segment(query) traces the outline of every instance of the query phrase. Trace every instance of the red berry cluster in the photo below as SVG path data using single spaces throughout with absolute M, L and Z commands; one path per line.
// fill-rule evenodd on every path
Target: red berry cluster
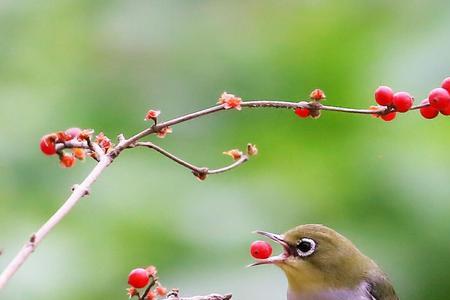
M 265 259 L 271 256 L 272 252 L 272 248 L 270 244 L 268 242 L 259 240 L 260 241 L 255 241 L 251 244 L 250 248 L 250 252 L 253 257 L 257 259 Z
M 435 88 L 429 93 L 428 98 L 423 100 L 419 106 L 413 108 L 414 98 L 407 92 L 394 92 L 389 86 L 381 86 L 376 89 L 374 95 L 375 100 L 379 106 L 372 106 L 369 108 L 375 112 L 372 115 L 385 121 L 393 121 L 396 117 L 397 113 L 405 113 L 412 109 L 418 109 L 423 117 L 427 119 L 433 119 L 440 113 L 443 115 L 450 115 L 450 76 L 442 82 L 441 87 Z M 310 116 L 316 118 L 320 116 L 320 110 L 325 108 L 318 103 L 326 97 L 322 90 L 317 89 L 311 92 L 310 96 L 311 102 L 302 101 L 294 111 L 297 116 L 301 118 L 306 118 Z M 341 111 L 346 112 L 343 108 Z
M 381 86 L 376 89 L 375 94 L 375 101 L 382 107 L 386 108 L 385 112 L 380 114 L 374 114 L 374 116 L 379 117 L 385 121 L 392 121 L 396 116 L 397 112 L 404 113 L 408 111 L 412 108 L 414 102 L 414 98 L 407 92 L 398 92 L 394 93 L 390 87 L 386 86 Z M 378 110 L 380 107 L 375 106 L 371 106 L 371 109 Z
M 43 136 L 40 141 L 40 150 L 46 155 L 52 156 L 57 154 L 59 157 L 61 167 L 68 168 L 74 166 L 76 159 L 80 160 L 84 160 L 87 155 L 95 158 L 96 156 L 95 152 L 90 147 L 91 139 L 93 131 L 89 129 L 81 130 L 80 128 L 74 127 L 75 128 L 70 128 L 65 131 L 56 132 Z M 106 152 L 113 146 L 110 140 L 102 132 L 96 136 L 95 142 Z M 64 150 L 69 149 L 68 152 Z
M 429 94 L 427 99 L 425 99 L 420 103 L 429 105 L 420 108 L 420 112 L 423 117 L 427 119 L 432 119 L 438 116 L 439 112 L 443 115 L 450 116 L 450 76 L 442 82 L 441 87 L 433 89 Z
M 161 285 L 157 276 L 157 270 L 155 266 L 150 266 L 146 268 L 137 268 L 132 270 L 128 276 L 128 283 L 130 286 L 127 290 L 127 295 L 131 298 L 136 296 L 140 300 L 155 300 L 159 297 L 163 297 L 167 295 L 167 289 Z M 145 288 L 141 295 L 139 289 L 143 289 Z

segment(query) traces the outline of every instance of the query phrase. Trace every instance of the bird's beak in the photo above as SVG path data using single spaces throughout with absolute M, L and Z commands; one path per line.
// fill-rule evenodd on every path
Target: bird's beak
M 272 233 L 263 231 L 254 231 L 253 233 L 259 234 L 264 236 L 274 241 L 279 244 L 283 247 L 283 251 L 280 255 L 272 256 L 266 259 L 259 259 L 255 262 L 247 266 L 249 267 L 258 265 L 269 264 L 276 264 L 284 262 L 287 258 L 291 256 L 291 252 L 289 244 L 284 240 L 284 236 L 282 235 Z

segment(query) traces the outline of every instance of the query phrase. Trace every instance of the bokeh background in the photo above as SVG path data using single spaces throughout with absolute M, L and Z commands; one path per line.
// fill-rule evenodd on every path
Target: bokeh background
M 0 294 L 1 299 L 125 299 L 126 278 L 131 268 L 155 264 L 166 287 L 179 287 L 186 296 L 217 292 L 233 292 L 236 299 L 285 299 L 286 282 L 281 272 L 274 267 L 244 268 L 251 260 L 247 247 L 255 237 L 250 231 L 257 229 L 280 232 L 302 223 L 324 223 L 345 234 L 388 272 L 402 299 L 447 299 L 450 292 L 449 278 L 450 226 L 450 119 L 443 117 L 427 122 L 415 112 L 399 116 L 392 124 L 366 116 L 326 113 L 318 120 L 301 120 L 288 110 L 228 111 L 176 126 L 172 135 L 156 142 L 195 164 L 219 168 L 231 161 L 221 151 L 256 143 L 261 154 L 239 169 L 198 182 L 188 171 L 157 154 L 145 149 L 125 152 L 93 186 L 91 197 L 82 200 L 37 250 Z M 127 136 L 148 126 L 142 119 L 149 108 L 162 109 L 162 120 L 213 105 L 222 91 L 229 91 L 247 99 L 305 99 L 314 87 L 324 88 L 330 105 L 366 108 L 373 103 L 373 91 L 379 84 L 388 84 L 396 90 L 408 90 L 420 101 L 450 73 L 450 1 L 361 1 L 357 0 L 327 1 L 144 1 L 25 1 L 1 0 L 0 5 L 0 242 L 2 270 L 30 235 L 64 202 L 72 185 L 81 181 L 95 164 L 89 160 L 69 170 L 60 168 L 56 159 L 43 156 L 37 148 L 42 134 L 74 126 L 97 129 L 112 137 L 122 132 Z

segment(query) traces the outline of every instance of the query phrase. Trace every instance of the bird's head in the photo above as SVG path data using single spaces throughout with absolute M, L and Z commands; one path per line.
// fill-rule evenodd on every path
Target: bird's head
M 274 264 L 281 268 L 285 273 L 287 277 L 290 290 L 297 292 L 313 292 L 318 290 L 331 289 L 351 288 L 357 286 L 364 278 L 370 270 L 377 267 L 371 259 L 365 256 L 354 246 L 352 242 L 332 229 L 322 225 L 310 224 L 296 227 L 282 234 L 277 234 L 261 231 L 256 231 L 256 233 L 263 235 L 283 246 L 283 251 L 280 255 L 257 261 L 251 265 Z

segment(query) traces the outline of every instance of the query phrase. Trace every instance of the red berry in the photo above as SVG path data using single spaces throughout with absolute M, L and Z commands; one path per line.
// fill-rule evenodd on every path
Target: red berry
M 308 118 L 306 117 L 310 116 L 310 110 L 306 108 L 305 108 L 300 107 L 295 109 L 295 114 L 301 118 Z
M 393 104 L 398 112 L 406 112 L 412 107 L 413 103 L 413 98 L 409 93 L 405 92 L 398 92 L 394 94 L 393 99 Z
M 132 270 L 128 276 L 128 284 L 136 288 L 142 288 L 146 286 L 149 282 L 149 276 L 146 270 L 142 268 L 137 268 Z
M 379 117 L 385 121 L 389 122 L 395 119 L 396 115 L 396 112 L 394 111 L 386 114 L 384 114 Z
M 65 133 L 67 136 L 69 140 L 73 139 L 78 137 L 81 132 L 81 129 L 76 127 L 72 128 L 70 128 L 65 131 Z
M 440 110 L 440 112 L 442 115 L 446 115 L 446 116 L 450 115 L 450 105 L 445 108 Z
M 445 109 L 446 107 L 450 105 L 450 95 L 448 91 L 446 89 L 442 88 L 437 88 L 432 90 L 429 94 L 428 98 L 430 105 L 434 107 L 439 110 Z
M 427 119 L 432 119 L 436 117 L 439 113 L 439 110 L 432 106 L 426 106 L 420 108 L 420 112 L 423 117 Z M 422 105 L 425 104 L 429 104 L 429 103 L 428 99 L 424 99 L 421 103 Z
M 40 148 L 43 153 L 47 155 L 54 155 L 56 152 L 55 141 L 54 137 L 50 136 L 45 136 L 41 138 L 40 143 Z
M 450 93 L 450 77 L 448 77 L 442 82 L 441 87 L 444 88 L 446 90 L 447 90 L 448 93 Z
M 270 244 L 264 241 L 255 241 L 251 244 L 250 249 L 251 254 L 254 258 L 261 259 L 265 259 L 271 256 L 272 252 L 272 248 Z
M 390 87 L 386 86 L 381 86 L 377 88 L 375 92 L 375 99 L 378 104 L 383 106 L 387 106 L 392 105 L 393 99 L 394 94 L 392 89 Z
M 64 153 L 60 158 L 60 163 L 63 168 L 68 168 L 72 167 L 75 163 L 75 158 L 72 154 L 68 154 Z

